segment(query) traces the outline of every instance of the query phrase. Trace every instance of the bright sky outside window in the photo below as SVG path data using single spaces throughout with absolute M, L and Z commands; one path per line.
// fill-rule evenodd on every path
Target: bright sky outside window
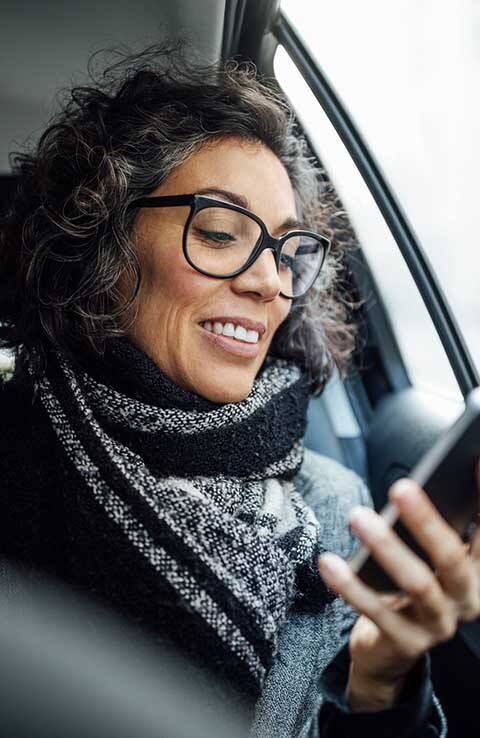
M 334 3 L 313 3 L 308 0 L 283 0 L 282 9 L 297 28 L 347 106 L 394 189 L 435 269 L 476 362 L 480 368 L 480 303 L 477 286 L 480 280 L 480 259 L 476 242 L 479 229 L 480 211 L 477 204 L 477 183 L 480 160 L 478 133 L 480 129 L 480 103 L 476 92 L 480 75 L 480 4 L 469 0 L 386 3 L 382 0 L 358 3 L 354 0 L 338 0 Z
M 393 322 L 395 331 L 411 378 L 415 385 L 452 399 L 461 399 L 460 391 L 440 341 L 410 273 L 369 191 L 341 141 L 298 71 L 283 49 L 279 48 L 275 60 L 275 72 L 281 85 L 292 102 L 348 212 L 351 219 Z

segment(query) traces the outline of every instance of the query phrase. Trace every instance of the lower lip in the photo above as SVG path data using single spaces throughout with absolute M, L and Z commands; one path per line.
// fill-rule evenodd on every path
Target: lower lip
M 202 332 L 208 340 L 228 352 L 234 355 L 246 358 L 255 358 L 259 352 L 259 347 L 258 343 L 254 344 L 244 343 L 237 340 L 236 339 L 213 333 L 200 326 Z

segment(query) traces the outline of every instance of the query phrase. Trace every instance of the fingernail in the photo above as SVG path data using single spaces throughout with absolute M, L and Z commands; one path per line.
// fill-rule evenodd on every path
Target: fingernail
M 391 501 L 397 501 L 410 500 L 415 486 L 411 480 L 407 479 L 400 479 L 394 483 L 390 490 L 389 494 Z
M 327 583 L 335 583 L 339 584 L 347 581 L 352 575 L 351 571 L 347 563 L 337 555 L 329 552 L 320 555 L 318 562 L 320 574 L 327 580 Z
M 349 521 L 354 530 L 359 533 L 364 537 L 372 538 L 380 535 L 384 532 L 385 524 L 375 512 L 369 508 L 359 506 L 353 508 L 349 516 Z

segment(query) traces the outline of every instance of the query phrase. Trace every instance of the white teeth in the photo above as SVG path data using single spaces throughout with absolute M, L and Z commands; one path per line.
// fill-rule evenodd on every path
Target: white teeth
M 238 325 L 236 329 L 233 323 L 225 323 L 223 327 L 223 335 L 228 336 L 226 337 L 231 337 L 235 336 L 236 338 L 240 337 L 237 334 L 238 329 Z
M 224 324 L 218 321 L 213 322 L 207 320 L 202 324 L 205 329 L 218 335 L 224 335 L 228 337 L 232 337 L 237 340 L 254 344 L 258 342 L 259 338 L 259 332 L 254 330 L 247 330 L 242 326 L 233 324 L 231 321 Z
M 234 335 L 237 340 L 240 340 L 245 341 L 247 333 L 246 329 L 243 326 L 237 325 L 234 330 Z M 225 330 L 226 326 L 224 328 L 224 333 L 225 335 Z M 232 323 L 232 327 L 233 329 L 233 325 Z M 226 324 L 229 325 L 231 324 Z

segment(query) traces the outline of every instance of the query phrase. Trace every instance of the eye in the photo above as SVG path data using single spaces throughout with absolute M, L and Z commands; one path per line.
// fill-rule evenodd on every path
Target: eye
M 212 242 L 216 244 L 222 244 L 227 245 L 232 242 L 235 241 L 235 237 L 229 233 L 222 231 L 215 231 L 211 230 L 197 229 L 199 236 L 208 241 Z

